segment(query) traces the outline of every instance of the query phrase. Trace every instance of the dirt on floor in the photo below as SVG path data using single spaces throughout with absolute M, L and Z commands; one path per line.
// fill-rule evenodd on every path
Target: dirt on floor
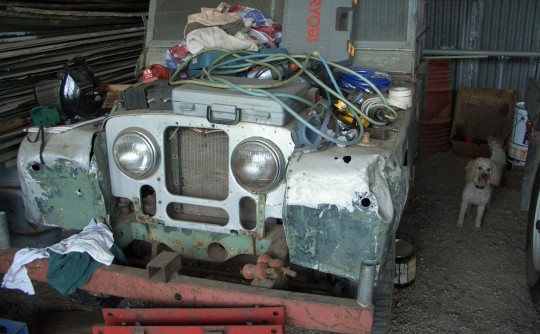
M 411 198 L 396 236 L 411 243 L 416 247 L 417 277 L 411 286 L 395 289 L 392 328 L 392 333 L 540 333 L 540 318 L 533 308 L 525 280 L 525 244 L 528 213 L 520 210 L 521 171 L 516 168 L 505 172 L 503 183 L 495 190 L 491 206 L 485 211 L 481 232 L 474 229 L 475 208 L 471 212 L 472 216 L 468 217 L 460 230 L 456 225 L 464 182 L 465 165 L 472 158 L 457 156 L 450 151 L 418 159 L 415 182 Z
M 484 215 L 482 230 L 478 232 L 474 228 L 473 217 L 468 217 L 461 229 L 456 227 L 462 188 L 464 184 L 464 168 L 470 158 L 457 156 L 450 151 L 420 158 L 416 162 L 415 184 L 396 237 L 412 243 L 416 248 L 416 278 L 410 286 L 395 289 L 391 333 L 540 333 L 540 317 L 532 307 L 525 280 L 525 240 L 527 213 L 520 210 L 520 170 L 507 171 L 504 185 L 496 189 L 491 206 Z M 91 332 L 91 325 L 101 320 L 100 313 L 81 313 L 69 298 L 61 296 L 46 284 L 36 283 L 37 296 L 29 296 L 17 291 L 0 289 L 0 318 L 7 316 L 29 322 L 31 333 L 66 333 Z M 64 323 L 55 326 L 53 319 L 76 319 L 87 318 L 86 322 L 77 320 L 78 330 L 73 329 Z M 315 333 L 290 328 L 289 333 Z M 63 332 L 60 328 L 69 328 Z

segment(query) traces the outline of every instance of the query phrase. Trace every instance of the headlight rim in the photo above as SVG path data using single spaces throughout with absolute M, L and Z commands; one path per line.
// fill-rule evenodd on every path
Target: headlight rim
M 244 189 L 255 194 L 260 194 L 267 193 L 275 189 L 280 184 L 284 177 L 286 161 L 280 148 L 275 143 L 268 139 L 263 137 L 256 136 L 254 137 L 250 137 L 243 140 L 237 145 L 236 145 L 231 154 L 230 164 L 231 166 L 231 171 L 236 182 Z M 233 165 L 233 163 L 235 156 L 242 146 L 249 143 L 256 143 L 265 147 L 272 155 L 276 165 L 276 169 L 277 173 L 272 182 L 265 186 L 260 188 L 254 188 L 241 182 Z
M 118 133 L 114 141 L 111 149 L 111 153 L 116 166 L 123 174 L 130 178 L 137 180 L 142 180 L 147 178 L 153 175 L 156 171 L 159 165 L 160 161 L 160 153 L 159 146 L 153 135 L 152 135 L 146 130 L 142 128 L 136 127 L 131 127 L 125 129 Z M 135 134 L 142 138 L 149 148 L 153 156 L 153 162 L 150 168 L 145 173 L 138 175 L 134 174 L 122 167 L 117 154 L 115 154 L 115 147 L 117 144 L 119 139 L 123 136 L 129 134 Z

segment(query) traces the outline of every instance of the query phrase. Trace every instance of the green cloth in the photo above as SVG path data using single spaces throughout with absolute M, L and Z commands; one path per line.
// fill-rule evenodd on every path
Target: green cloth
M 46 277 L 50 285 L 51 285 L 63 295 L 68 295 L 74 292 L 80 287 L 86 284 L 94 272 L 102 263 L 95 261 L 87 252 L 72 252 L 65 254 L 60 254 L 48 249 L 47 251 L 50 256 L 48 269 Z
M 50 285 L 51 285 L 63 295 L 68 295 L 73 293 L 88 282 L 95 270 L 103 264 L 95 260 L 86 252 L 71 252 L 66 254 L 62 254 L 46 249 L 50 256 L 48 269 L 46 277 Z M 116 244 L 112 244 L 111 251 L 115 257 L 114 263 L 118 263 L 124 265 L 128 263 L 121 249 Z

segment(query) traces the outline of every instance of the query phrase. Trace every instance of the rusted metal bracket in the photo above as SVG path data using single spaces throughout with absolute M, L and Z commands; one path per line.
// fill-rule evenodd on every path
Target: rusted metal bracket
M 189 326 L 202 325 L 207 326 L 230 325 L 285 325 L 285 311 L 283 307 L 258 307 L 256 308 L 178 308 L 122 309 L 105 308 L 102 311 L 106 326 L 151 326 L 164 325 Z
M 103 314 L 105 321 L 105 326 L 93 326 L 93 334 L 143 334 L 192 333 L 196 334 L 225 333 L 279 334 L 284 332 L 285 314 L 283 307 L 263 307 L 259 308 L 189 308 L 182 309 L 174 308 L 146 309 L 103 309 Z
M 146 267 L 149 278 L 154 281 L 164 283 L 168 282 L 172 275 L 180 270 L 182 266 L 181 262 L 181 258 L 180 254 L 172 252 L 167 251 L 163 251 L 156 256 L 148 263 Z
M 355 300 L 319 295 L 263 288 L 180 275 L 173 275 L 167 283 L 156 283 L 149 279 L 146 270 L 136 268 L 114 265 L 102 266 L 95 271 L 90 280 L 82 289 L 92 292 L 145 301 L 155 303 L 165 307 L 184 308 L 188 307 L 205 308 L 209 307 L 218 308 L 243 308 L 257 306 L 262 307 L 283 306 L 286 312 L 285 321 L 288 326 L 300 327 L 332 332 L 366 334 L 371 333 L 373 321 L 373 307 L 360 307 Z M 33 280 L 47 282 L 46 274 L 48 269 L 48 260 L 40 259 L 26 265 L 29 277 Z M 4 274 L 8 271 L 13 259 L 16 249 L 0 252 L 0 273 Z M 118 330 L 114 334 L 122 334 Z M 103 334 L 111 333 L 104 330 Z M 137 333 L 128 331 L 124 333 Z
M 268 325 L 258 326 L 252 326 L 246 325 L 248 326 L 137 326 L 109 327 L 105 326 L 93 328 L 93 334 L 176 334 L 180 333 L 185 334 L 279 334 L 284 333 L 283 326 Z

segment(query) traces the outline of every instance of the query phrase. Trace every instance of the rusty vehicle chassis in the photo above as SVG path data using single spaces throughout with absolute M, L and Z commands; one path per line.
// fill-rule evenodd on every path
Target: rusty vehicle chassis
M 199 308 L 218 307 L 222 308 L 237 307 L 272 306 L 283 306 L 285 310 L 285 317 L 286 325 L 319 330 L 346 333 L 370 333 L 373 319 L 373 306 L 362 307 L 353 299 L 348 299 L 255 287 L 185 276 L 174 274 L 167 283 L 157 283 L 148 278 L 147 272 L 143 269 L 114 265 L 98 268 L 90 280 L 82 289 L 90 292 L 152 302 L 166 307 L 185 308 Z M 41 259 L 27 265 L 28 273 L 31 279 L 35 281 L 47 282 L 46 274 L 48 269 L 48 260 Z M 11 265 L 16 249 L 11 249 L 0 253 L 0 272 L 5 274 Z

